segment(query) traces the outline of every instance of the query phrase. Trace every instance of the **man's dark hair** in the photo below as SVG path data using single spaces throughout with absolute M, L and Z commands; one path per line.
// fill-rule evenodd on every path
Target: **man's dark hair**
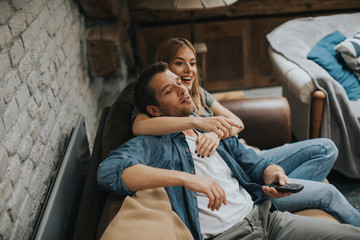
M 137 80 L 135 87 L 134 100 L 135 104 L 139 111 L 143 113 L 148 114 L 147 110 L 146 109 L 147 106 L 152 105 L 158 106 L 158 103 L 156 99 L 156 93 L 155 89 L 154 89 L 149 86 L 150 79 L 151 80 L 156 74 L 164 72 L 169 69 L 169 65 L 167 63 L 163 62 L 158 62 L 148 66 L 140 75 Z

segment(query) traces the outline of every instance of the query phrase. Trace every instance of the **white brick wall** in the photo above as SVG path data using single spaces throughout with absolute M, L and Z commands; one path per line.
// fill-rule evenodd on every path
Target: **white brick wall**
M 96 126 L 99 114 L 98 103 L 103 83 L 97 79 L 91 80 L 88 75 L 86 55 L 86 43 L 87 31 L 84 24 L 84 16 L 79 11 L 76 1 L 68 0 L 0 0 L 0 7 L 0 240 L 9 239 L 29 239 L 50 181 L 50 175 L 59 159 L 63 147 L 80 114 L 85 116 L 88 137 L 91 150 L 96 130 Z

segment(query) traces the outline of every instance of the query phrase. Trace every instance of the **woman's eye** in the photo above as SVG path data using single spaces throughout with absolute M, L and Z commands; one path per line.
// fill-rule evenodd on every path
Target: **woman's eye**
M 196 63 L 190 63 L 191 66 L 196 66 Z
M 174 64 L 178 66 L 182 65 L 182 62 L 175 62 Z

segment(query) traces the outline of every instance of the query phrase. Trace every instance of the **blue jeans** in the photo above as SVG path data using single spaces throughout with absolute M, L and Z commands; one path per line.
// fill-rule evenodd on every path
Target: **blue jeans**
M 336 146 L 331 140 L 324 138 L 318 138 L 294 143 L 268 150 L 261 151 L 259 155 L 266 159 L 272 160 L 282 167 L 292 182 L 304 184 L 304 190 L 288 197 L 278 199 L 272 198 L 273 204 L 281 211 L 288 211 L 292 212 L 312 208 L 320 209 L 330 214 L 343 223 L 351 224 L 360 228 L 360 214 L 346 199 L 332 184 L 327 184 L 322 182 L 330 171 L 337 157 L 338 152 Z

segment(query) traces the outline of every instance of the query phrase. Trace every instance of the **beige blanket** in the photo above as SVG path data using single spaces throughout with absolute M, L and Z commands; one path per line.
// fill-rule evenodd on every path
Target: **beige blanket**
M 131 197 L 126 197 L 120 210 L 106 229 L 101 238 L 103 240 L 121 240 L 119 239 L 134 240 L 144 239 L 151 240 L 191 240 L 193 238 L 189 230 L 176 213 L 172 210 L 170 202 L 166 192 L 164 188 L 156 188 L 137 192 Z

